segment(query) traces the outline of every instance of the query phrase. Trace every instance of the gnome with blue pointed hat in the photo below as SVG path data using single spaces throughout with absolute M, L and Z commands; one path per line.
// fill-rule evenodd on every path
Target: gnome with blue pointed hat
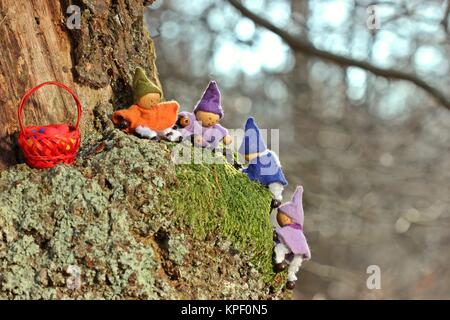
M 290 290 L 294 289 L 297 278 L 296 275 L 303 261 L 311 258 L 310 250 L 305 236 L 303 232 L 304 220 L 304 213 L 302 203 L 303 186 L 298 186 L 296 189 L 291 201 L 285 203 L 278 208 L 277 221 L 280 227 L 275 229 L 275 245 L 274 250 L 275 270 L 278 272 L 284 271 L 289 263 L 288 274 L 288 280 L 285 286 Z
M 252 117 L 249 117 L 245 125 L 245 134 L 244 139 L 239 149 L 239 153 L 243 155 L 245 160 L 249 162 L 248 166 L 241 171 L 249 177 L 250 180 L 255 180 L 268 187 L 273 195 L 272 207 L 275 208 L 281 204 L 282 199 L 282 195 L 284 188 L 288 183 L 285 178 L 283 172 L 280 162 L 276 153 L 268 149 L 267 148 L 265 143 L 261 136 L 260 131 Z
M 217 84 L 215 81 L 211 81 L 197 104 L 192 112 L 182 112 L 177 123 L 183 127 L 181 133 L 184 138 L 191 137 L 195 145 L 213 149 L 217 148 L 221 140 L 225 146 L 231 144 L 231 137 L 227 129 L 220 125 L 219 122 L 224 116 L 223 109 L 221 105 L 221 94 Z

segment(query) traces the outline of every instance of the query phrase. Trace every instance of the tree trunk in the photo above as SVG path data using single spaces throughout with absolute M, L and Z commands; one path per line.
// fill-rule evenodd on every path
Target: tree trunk
M 1 0 L 0 5 L 0 106 L 2 115 L 0 119 L 0 170 L 20 161 L 20 153 L 16 141 L 18 131 L 17 106 L 25 91 L 45 81 L 58 81 L 66 84 L 76 91 L 83 104 L 84 110 L 81 131 L 85 132 L 92 124 L 92 110 L 101 102 L 111 102 L 116 106 L 125 106 L 131 102 L 130 89 L 131 75 L 136 66 L 143 66 L 154 81 L 159 82 L 155 65 L 155 54 L 153 44 L 143 25 L 144 6 L 153 1 L 135 0 L 83 0 L 69 1 L 65 0 L 53 1 Z M 70 96 L 55 88 L 43 88 L 33 96 L 24 111 L 25 124 L 37 124 L 73 122 L 76 110 Z M 81 18 L 80 29 L 69 30 L 66 24 L 67 18 L 72 15 L 66 13 L 69 5 L 77 5 L 81 10 Z

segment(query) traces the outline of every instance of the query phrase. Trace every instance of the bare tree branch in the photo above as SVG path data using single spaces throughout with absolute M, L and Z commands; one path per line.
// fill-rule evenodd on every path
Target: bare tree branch
M 284 30 L 279 28 L 264 18 L 254 13 L 248 9 L 238 0 L 228 0 L 228 2 L 244 15 L 258 25 L 271 31 L 281 37 L 294 51 L 322 59 L 343 67 L 357 67 L 365 70 L 375 75 L 394 80 L 403 80 L 413 83 L 427 92 L 437 100 L 441 104 L 445 107 L 450 110 L 450 101 L 445 94 L 424 80 L 412 74 L 397 70 L 391 69 L 387 69 L 376 66 L 366 61 L 354 59 L 346 56 L 336 54 L 317 48 L 311 43 L 306 40 L 299 39 Z

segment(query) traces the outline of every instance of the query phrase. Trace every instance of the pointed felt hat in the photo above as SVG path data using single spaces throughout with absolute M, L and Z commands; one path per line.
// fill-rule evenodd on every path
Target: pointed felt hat
M 260 131 L 253 117 L 249 117 L 245 125 L 245 133 L 244 138 L 239 148 L 239 153 L 244 155 L 264 152 L 267 148 L 267 147 L 263 139 L 262 139 Z
M 162 91 L 159 87 L 150 80 L 148 78 L 145 73 L 145 72 L 142 68 L 138 67 L 139 68 L 136 68 L 133 80 L 133 94 L 135 102 L 136 102 L 141 98 L 147 94 L 152 93 L 159 93 L 162 99 L 162 95 L 163 97 Z
M 195 107 L 193 112 L 195 113 L 199 111 L 202 111 L 216 114 L 223 118 L 223 109 L 221 105 L 221 94 L 217 84 L 215 81 L 210 81 L 209 85 L 204 92 L 200 100 Z
M 291 218 L 294 222 L 303 226 L 304 222 L 304 214 L 302 202 L 303 187 L 298 185 L 292 197 L 291 201 L 285 203 L 281 205 L 278 209 L 278 211 L 284 213 Z

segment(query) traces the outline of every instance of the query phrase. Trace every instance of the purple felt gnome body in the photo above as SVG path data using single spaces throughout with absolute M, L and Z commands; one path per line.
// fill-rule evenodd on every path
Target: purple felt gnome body
M 187 138 L 191 136 L 195 133 L 200 132 L 201 135 L 202 131 L 202 127 L 200 123 L 196 120 L 195 115 L 195 114 L 191 112 L 184 111 L 179 113 L 179 116 L 183 117 L 187 119 L 189 124 L 181 129 L 180 131 L 182 135 L 183 138 Z
M 286 214 L 294 222 L 292 224 L 277 228 L 276 232 L 280 241 L 286 245 L 294 255 L 302 255 L 303 259 L 307 260 L 311 258 L 310 250 L 303 232 L 304 214 L 302 202 L 303 187 L 298 186 L 290 202 L 285 203 L 278 208 L 278 212 Z
M 224 138 L 226 136 L 229 134 L 228 130 L 219 124 L 217 124 L 209 128 L 203 128 L 203 135 L 202 133 L 203 141 L 203 145 L 208 148 L 214 149 L 218 147 L 219 144 Z

